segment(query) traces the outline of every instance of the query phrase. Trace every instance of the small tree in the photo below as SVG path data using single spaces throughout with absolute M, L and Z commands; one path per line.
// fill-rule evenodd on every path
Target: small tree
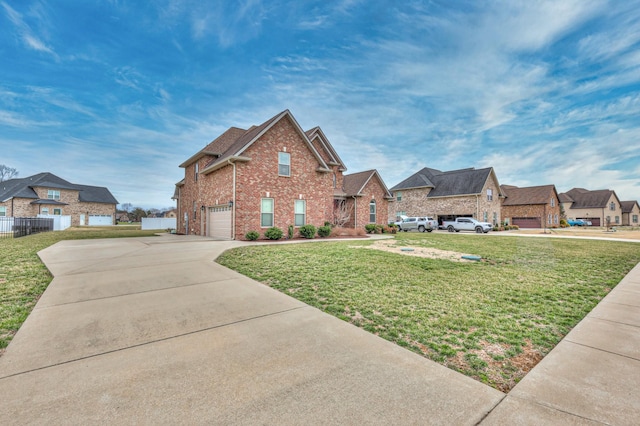
M 333 221 L 333 225 L 340 227 L 342 227 L 350 221 L 353 210 L 353 205 L 348 206 L 345 200 L 337 200 L 334 202 Z
M 0 165 L 0 182 L 2 182 L 13 178 L 18 176 L 18 172 L 17 169 L 9 167 L 5 165 Z

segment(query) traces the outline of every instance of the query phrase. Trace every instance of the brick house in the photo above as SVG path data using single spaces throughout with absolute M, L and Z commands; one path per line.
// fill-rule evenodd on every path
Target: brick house
M 51 173 L 45 172 L 24 178 L 11 179 L 0 183 L 0 216 L 15 217 L 35 217 L 39 215 L 71 215 L 71 226 L 114 225 L 117 201 L 106 187 L 100 187 L 76 184 L 71 183 Z
M 639 226 L 640 206 L 636 199 L 631 201 L 621 201 L 622 219 L 622 225 L 635 226 Z
M 622 222 L 622 213 L 621 204 L 619 199 L 613 190 L 589 190 L 582 188 L 574 188 L 564 193 L 559 194 L 560 201 L 565 214 L 568 219 L 577 219 L 589 221 L 595 226 L 620 225 Z
M 547 185 L 521 188 L 516 186 L 501 185 L 501 189 L 504 195 L 501 212 L 502 220 L 513 225 L 517 225 L 521 228 L 540 228 L 555 227 L 559 226 L 561 215 L 560 203 L 557 191 L 554 185 Z
M 296 230 L 305 223 L 321 227 L 326 222 L 335 222 L 337 207 L 351 214 L 347 221 L 354 226 L 364 226 L 372 217 L 377 223 L 386 224 L 386 215 L 369 216 L 370 202 L 375 200 L 377 211 L 387 211 L 391 196 L 376 171 L 356 193 L 344 186 L 351 181 L 343 163 L 319 126 L 304 132 L 291 113 L 285 110 L 261 124 L 247 129 L 232 127 L 180 165 L 185 171 L 185 177 L 177 183 L 173 199 L 177 200 L 178 232 L 227 239 L 244 239 L 247 231 L 263 232 L 274 225 L 286 232 L 291 224 Z
M 445 172 L 425 167 L 390 189 L 395 197 L 395 203 L 391 205 L 392 211 L 388 212 L 391 218 L 396 218 L 402 215 L 411 216 L 432 216 L 440 223 L 445 220 L 452 220 L 458 217 L 472 217 L 482 221 L 499 224 L 501 220 L 501 200 L 502 194 L 499 183 L 493 168 L 486 168 L 480 169 L 470 168 Z

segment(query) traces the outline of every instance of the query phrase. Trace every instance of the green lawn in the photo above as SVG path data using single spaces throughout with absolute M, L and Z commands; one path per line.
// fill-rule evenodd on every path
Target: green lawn
M 308 244 L 253 246 L 235 249 L 222 254 L 218 262 L 335 316 L 503 391 L 508 391 L 545 355 L 640 261 L 640 244 L 608 241 L 469 235 L 402 233 L 396 236 L 397 247 L 436 248 L 483 256 L 484 261 L 468 263 L 405 256 L 401 254 L 359 248 L 373 243 L 368 241 L 329 242 Z
M 0 355 L 29 314 L 35 305 L 38 299 L 52 280 L 52 276 L 37 255 L 37 252 L 61 240 L 153 236 L 156 231 L 142 231 L 130 229 L 99 228 L 72 228 L 66 231 L 42 233 L 18 238 L 0 238 Z

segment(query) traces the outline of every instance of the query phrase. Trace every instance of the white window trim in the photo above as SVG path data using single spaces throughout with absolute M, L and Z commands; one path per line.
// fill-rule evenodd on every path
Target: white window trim
M 369 204 L 370 209 L 369 214 L 369 223 L 376 223 L 377 221 L 377 205 L 375 201 L 376 200 L 371 200 Z M 371 209 L 372 205 L 374 208 L 372 213 Z M 374 221 L 371 221 L 372 216 L 374 217 Z
M 294 226 L 297 227 L 306 225 L 306 200 L 294 200 Z M 300 205 L 302 205 L 302 208 L 303 212 L 299 213 L 296 208 Z M 302 216 L 302 222 L 300 225 L 297 220 L 298 216 Z
M 291 176 L 291 154 L 287 152 L 284 152 L 280 151 L 282 152 L 278 152 L 278 176 L 289 177 Z M 281 166 L 285 166 L 288 167 L 288 174 L 285 174 L 281 173 Z M 287 159 L 288 159 L 288 164 L 283 162 L 281 162 L 281 154 L 285 154 Z
M 275 220 L 274 214 L 275 208 L 275 202 L 273 198 L 264 197 L 266 198 L 261 198 L 260 203 L 260 227 L 263 228 L 270 228 L 274 226 Z M 271 210 L 272 211 L 268 212 L 263 211 L 263 201 L 265 200 L 271 200 Z M 271 216 L 271 225 L 263 225 L 263 214 L 270 214 Z
M 487 191 L 487 201 L 493 201 L 493 192 L 491 188 L 488 188 Z
M 60 200 L 60 191 L 58 190 L 48 190 L 47 197 L 47 199 L 58 200 Z
M 6 214 L 7 210 L 6 206 L 0 206 L 0 217 L 6 217 Z

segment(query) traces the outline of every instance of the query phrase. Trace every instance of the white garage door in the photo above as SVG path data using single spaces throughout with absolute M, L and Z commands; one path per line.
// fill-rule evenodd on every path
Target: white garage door
M 89 220 L 88 225 L 91 226 L 109 226 L 113 225 L 113 220 L 111 215 L 89 215 Z
M 207 229 L 208 236 L 223 239 L 231 239 L 232 217 L 232 211 L 230 207 L 226 206 L 214 207 L 209 208 L 208 231 Z

